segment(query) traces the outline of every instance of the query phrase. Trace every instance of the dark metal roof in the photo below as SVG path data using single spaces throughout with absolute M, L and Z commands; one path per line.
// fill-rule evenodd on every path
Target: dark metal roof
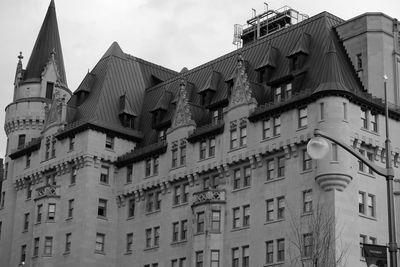
M 61 81 L 67 86 L 67 81 L 65 71 L 62 51 L 58 27 L 55 8 L 54 1 L 55 0 L 51 0 L 44 20 L 40 30 L 33 49 L 24 74 L 24 80 L 27 81 L 32 80 L 36 80 L 40 79 L 45 66 L 49 61 L 52 52 L 55 51 L 55 60 L 59 74 L 61 77 Z

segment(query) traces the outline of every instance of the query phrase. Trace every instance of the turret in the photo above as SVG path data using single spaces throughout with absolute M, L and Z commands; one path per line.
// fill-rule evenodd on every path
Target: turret
M 72 92 L 68 89 L 60 40 L 55 9 L 54 1 L 52 0 L 50 4 L 38 35 L 26 68 L 24 70 L 22 62 L 23 57 L 21 51 L 18 60 L 14 83 L 14 91 L 13 102 L 9 104 L 6 108 L 5 131 L 8 138 L 8 146 L 6 154 L 19 149 L 31 140 L 40 137 L 42 131 L 45 123 L 45 110 L 50 108 L 53 101 L 54 96 L 59 96 L 68 102 Z

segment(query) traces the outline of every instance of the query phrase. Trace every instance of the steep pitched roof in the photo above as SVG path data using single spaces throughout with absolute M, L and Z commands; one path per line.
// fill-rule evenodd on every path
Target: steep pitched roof
M 175 76 L 176 72 L 170 70 L 124 53 L 115 41 L 109 48 L 94 68 L 84 79 L 68 103 L 71 108 L 71 112 L 68 117 L 70 125 L 66 127 L 66 131 L 71 131 L 75 128 L 87 123 L 95 124 L 117 132 L 134 134 L 138 135 L 137 130 L 128 129 L 122 126 L 119 118 L 120 106 L 120 97 L 125 94 L 125 101 L 129 101 L 129 114 L 140 114 L 142 109 L 143 95 L 146 88 L 152 85 L 152 76 L 153 74 L 166 79 Z M 88 93 L 84 101 L 80 101 L 78 106 L 79 91 L 84 91 Z
M 67 81 L 65 71 L 62 51 L 59 33 L 55 8 L 54 0 L 51 0 L 50 4 L 40 30 L 33 49 L 25 71 L 25 75 L 24 80 L 27 81 L 32 80 L 36 80 L 41 78 L 41 74 L 45 66 L 48 62 L 50 58 L 51 52 L 55 51 L 55 60 L 59 74 L 63 83 L 67 85 Z

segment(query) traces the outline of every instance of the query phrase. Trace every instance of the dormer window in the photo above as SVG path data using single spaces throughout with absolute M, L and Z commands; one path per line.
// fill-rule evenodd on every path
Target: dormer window
M 291 68 L 289 68 L 293 71 L 299 69 L 299 59 L 297 55 L 295 56 L 293 56 L 290 61 L 291 61 Z
M 289 83 L 283 84 L 280 85 L 274 88 L 273 89 L 273 101 L 276 103 L 286 100 L 292 97 L 292 84 L 290 81 Z
M 218 124 L 220 120 L 221 122 L 222 118 L 222 109 L 218 109 L 213 111 L 212 112 L 212 123 L 214 124 Z
M 281 87 L 276 87 L 274 90 L 274 102 L 280 102 L 281 100 Z
M 54 86 L 54 83 L 50 82 L 47 82 L 46 89 L 46 98 L 48 99 L 52 99 Z

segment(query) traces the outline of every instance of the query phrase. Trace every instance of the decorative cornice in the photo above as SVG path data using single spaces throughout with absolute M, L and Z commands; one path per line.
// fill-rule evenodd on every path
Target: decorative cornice
M 9 154 L 9 157 L 14 160 L 15 159 L 23 156 L 29 153 L 40 149 L 41 143 L 42 138 L 35 138 L 30 141 L 30 142 L 19 148 L 15 151 Z

